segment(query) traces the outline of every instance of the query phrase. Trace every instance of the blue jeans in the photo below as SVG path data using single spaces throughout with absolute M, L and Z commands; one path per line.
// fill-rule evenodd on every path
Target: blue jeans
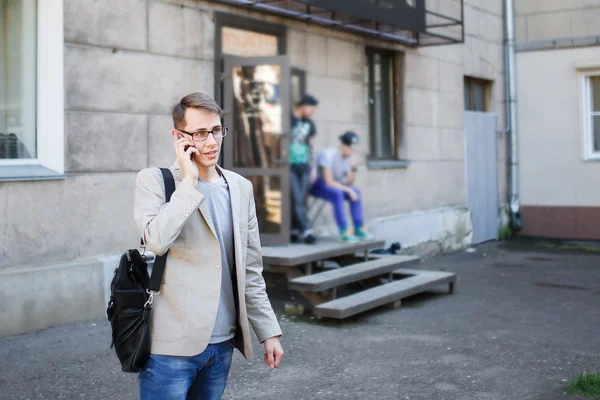
M 363 214 L 361 198 L 361 194 L 357 187 L 352 187 L 352 188 L 358 196 L 358 200 L 354 201 L 351 200 L 348 194 L 339 189 L 332 187 L 326 185 L 323 179 L 319 178 L 313 185 L 310 192 L 313 196 L 321 198 L 329 202 L 333 205 L 336 222 L 340 231 L 345 231 L 348 226 L 344 209 L 345 201 L 350 202 L 350 209 L 355 229 L 357 228 L 361 228 L 363 224 Z
M 308 220 L 305 205 L 305 200 L 309 190 L 310 184 L 310 174 L 311 168 L 309 164 L 292 164 L 290 168 L 291 175 L 290 180 L 292 207 L 292 230 L 304 233 L 308 228 Z
M 140 400 L 220 400 L 226 387 L 233 351 L 233 340 L 216 344 L 209 344 L 205 351 L 195 356 L 189 357 L 184 357 L 157 355 L 152 354 L 145 367 L 139 372 Z

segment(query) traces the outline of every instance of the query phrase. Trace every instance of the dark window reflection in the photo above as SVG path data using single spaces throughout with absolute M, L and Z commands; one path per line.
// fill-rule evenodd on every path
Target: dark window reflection
M 396 133 L 395 129 L 394 76 L 394 57 L 393 53 L 380 51 L 372 49 L 367 49 L 367 55 L 365 73 L 365 82 L 367 87 L 370 130 L 370 158 L 375 159 L 395 159 L 395 141 Z
M 282 107 L 280 95 L 280 65 L 259 65 L 258 66 L 234 67 L 233 74 L 234 100 L 233 126 L 234 132 L 234 167 L 272 168 L 277 166 L 282 157 L 281 148 L 282 126 Z

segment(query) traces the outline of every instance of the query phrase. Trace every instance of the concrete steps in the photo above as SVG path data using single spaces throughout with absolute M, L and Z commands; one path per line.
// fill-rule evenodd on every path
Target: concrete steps
M 341 319 L 413 295 L 444 283 L 449 284 L 452 292 L 456 274 L 442 272 L 413 270 L 403 268 L 420 262 L 419 257 L 384 254 L 371 254 L 370 250 L 382 248 L 385 244 L 385 240 L 362 241 L 355 243 L 347 243 L 331 238 L 319 238 L 315 245 L 293 244 L 281 246 L 263 247 L 263 258 L 265 272 L 286 274 L 288 288 L 299 292 L 308 302 L 316 315 Z M 350 262 L 350 265 L 313 274 L 313 268 L 324 268 L 326 263 L 336 265 L 337 261 L 343 264 Z M 358 287 L 369 287 L 364 291 L 338 298 L 338 294 L 343 295 L 354 290 Z M 390 284 L 379 278 L 383 276 L 387 277 Z M 346 285 L 353 283 L 359 284 L 352 287 Z
M 449 284 L 449 292 L 453 293 L 456 274 L 449 272 L 429 271 L 400 269 L 393 272 L 396 275 L 409 276 L 402 279 L 378 286 L 344 297 L 317 305 L 314 309 L 314 314 L 318 316 L 339 319 L 343 319 L 374 308 L 390 303 L 398 301 L 402 299 L 433 288 L 443 284 Z

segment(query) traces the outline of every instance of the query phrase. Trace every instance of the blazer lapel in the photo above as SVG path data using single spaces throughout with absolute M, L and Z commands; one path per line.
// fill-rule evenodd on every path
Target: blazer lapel
M 204 219 L 209 227 L 214 236 L 217 237 L 215 229 L 212 220 L 208 206 L 205 201 L 202 201 L 199 207 L 200 211 L 201 214 Z
M 225 178 L 229 187 L 231 203 L 231 207 L 233 226 L 234 245 L 235 253 L 236 265 L 242 267 L 241 258 L 241 254 L 242 246 L 240 234 L 240 219 L 239 219 L 241 208 L 241 200 L 240 189 L 238 184 L 238 180 L 234 175 L 229 173 L 230 172 L 217 166 L 218 169 Z

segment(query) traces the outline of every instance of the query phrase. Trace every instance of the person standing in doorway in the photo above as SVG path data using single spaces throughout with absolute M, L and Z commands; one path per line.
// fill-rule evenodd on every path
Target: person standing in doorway
M 354 184 L 357 168 L 353 157 L 358 143 L 358 135 L 354 132 L 348 131 L 339 137 L 340 146 L 328 148 L 320 152 L 317 158 L 318 177 L 312 187 L 310 192 L 313 196 L 321 198 L 332 203 L 336 220 L 342 240 L 353 244 L 359 240 L 371 240 L 375 238 L 364 229 L 363 213 L 360 190 Z M 349 234 L 344 207 L 345 201 L 349 201 L 354 227 L 354 235 Z
M 221 124 L 222 111 L 216 102 L 207 94 L 193 93 L 184 97 L 172 110 L 174 127 L 172 131 L 176 161 L 170 168 L 174 177 L 176 188 L 169 202 L 165 204 L 165 192 L 162 174 L 158 168 L 147 168 L 139 172 L 136 183 L 134 210 L 134 218 L 147 248 L 157 255 L 169 254 L 159 294 L 155 297 L 151 317 L 151 356 L 139 374 L 140 400 L 168 399 L 177 400 L 195 399 L 220 400 L 226 386 L 234 347 L 248 359 L 252 357 L 250 325 L 265 348 L 264 361 L 270 368 L 277 368 L 284 353 L 279 340 L 281 330 L 268 298 L 262 273 L 263 265 L 252 183 L 241 176 L 218 166 L 217 161 L 227 129 Z
M 290 155 L 290 169 L 291 175 L 290 179 L 292 206 L 292 230 L 291 241 L 296 242 L 303 241 L 304 243 L 311 244 L 315 243 L 316 239 L 311 229 L 309 228 L 305 202 L 310 186 L 311 165 L 312 157 L 311 138 L 317 134 L 315 123 L 311 118 L 315 112 L 318 104 L 317 99 L 311 95 L 305 94 L 295 106 L 291 116 Z

